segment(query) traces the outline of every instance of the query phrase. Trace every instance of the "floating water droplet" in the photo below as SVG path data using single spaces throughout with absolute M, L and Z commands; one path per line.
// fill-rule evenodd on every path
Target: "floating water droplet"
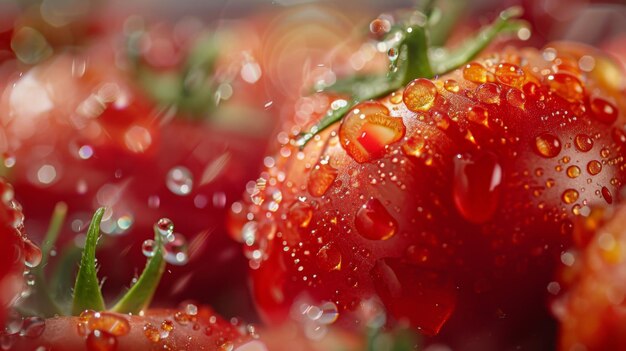
M 535 138 L 535 149 L 538 153 L 540 155 L 546 158 L 551 158 L 556 156 L 560 153 L 561 149 L 561 143 L 559 139 L 555 136 L 551 134 L 545 133 L 540 135 Z
M 373 240 L 386 240 L 395 235 L 398 225 L 396 221 L 389 213 L 382 203 L 377 199 L 373 198 L 369 200 L 356 212 L 355 225 L 359 234 L 368 239 Z
M 166 242 L 164 246 L 165 260 L 172 265 L 176 265 L 181 266 L 186 264 L 189 260 L 188 253 L 188 247 L 187 242 L 184 236 L 178 233 L 173 234 L 173 240 Z
M 166 179 L 166 185 L 169 190 L 174 194 L 183 196 L 191 193 L 193 186 L 193 177 L 190 171 L 186 167 L 178 166 L 171 169 L 168 173 Z
M 414 112 L 421 112 L 428 111 L 433 105 L 438 94 L 437 89 L 433 83 L 430 80 L 422 78 L 418 78 L 409 83 L 406 87 L 403 93 L 403 100 L 408 109 Z
M 495 154 L 490 152 L 486 152 L 479 155 L 466 155 L 468 156 L 457 155 L 454 160 L 455 174 L 453 185 L 453 193 L 455 206 L 461 215 L 467 220 L 473 223 L 484 223 L 491 219 L 497 210 L 500 196 L 500 187 L 503 175 L 502 169 Z
M 391 24 L 389 20 L 380 18 L 377 18 L 370 22 L 369 28 L 371 33 L 377 36 L 383 35 L 384 34 L 388 32 L 391 28 Z

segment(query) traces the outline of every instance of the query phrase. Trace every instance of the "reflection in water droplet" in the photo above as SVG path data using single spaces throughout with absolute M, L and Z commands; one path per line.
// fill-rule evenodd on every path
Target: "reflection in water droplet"
M 153 257 L 155 253 L 156 249 L 156 246 L 154 240 L 150 239 L 146 239 L 142 244 L 142 253 L 147 257 Z
M 576 190 L 572 189 L 567 189 L 562 193 L 562 198 L 563 202 L 567 204 L 571 204 L 577 201 L 579 197 L 579 193 Z
M 555 136 L 550 134 L 545 133 L 540 135 L 535 138 L 535 149 L 538 154 L 546 158 L 551 158 L 556 156 L 560 153 L 561 149 L 561 143 L 559 139 Z
M 456 207 L 460 214 L 467 220 L 473 223 L 483 223 L 491 219 L 497 209 L 500 195 L 500 187 L 503 176 L 502 169 L 495 154 L 490 152 L 486 152 L 478 155 L 457 155 L 454 160 L 455 170 L 455 175 L 453 185 L 453 194 Z
M 177 265 L 179 266 L 184 265 L 189 261 L 188 252 L 188 247 L 187 242 L 184 236 L 178 233 L 173 234 L 173 240 L 166 242 L 164 246 L 165 260 L 169 263 L 173 265 Z
M 403 93 L 403 100 L 408 109 L 415 112 L 428 111 L 433 105 L 437 96 L 437 89 L 433 83 L 430 80 L 422 78 L 418 78 L 408 84 Z

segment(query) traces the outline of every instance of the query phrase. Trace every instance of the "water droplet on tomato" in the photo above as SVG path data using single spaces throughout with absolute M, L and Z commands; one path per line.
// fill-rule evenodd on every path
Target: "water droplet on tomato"
M 454 93 L 458 93 L 460 91 L 460 87 L 457 81 L 452 79 L 449 79 L 444 82 L 444 89 L 445 89 L 450 92 Z
M 169 171 L 166 177 L 166 185 L 169 190 L 173 193 L 182 196 L 187 195 L 192 192 L 193 182 L 193 177 L 189 169 L 185 167 L 181 166 L 176 166 Z
M 584 90 L 581 82 L 577 78 L 572 75 L 565 73 L 556 73 L 547 77 L 548 86 L 558 95 L 567 100 L 571 102 L 577 102 L 582 101 Z
M 577 166 L 572 166 L 568 167 L 566 172 L 569 178 L 577 178 L 579 175 L 580 177 L 581 172 L 580 168 Z
M 118 344 L 116 337 L 104 331 L 95 330 L 89 334 L 86 340 L 86 347 L 88 351 L 112 351 L 117 350 Z
M 158 328 L 153 325 L 149 323 L 146 323 L 143 328 L 144 335 L 151 343 L 155 343 L 159 342 L 161 338 L 160 335 Z
M 469 108 L 468 107 L 467 116 L 468 120 L 474 123 L 486 126 L 488 126 L 488 114 L 487 110 L 480 106 L 473 106 Z
M 576 148 L 581 151 L 583 152 L 587 152 L 591 150 L 592 149 L 594 144 L 592 138 L 585 134 L 577 134 L 574 140 Z
M 560 153 L 561 149 L 561 142 L 556 136 L 546 133 L 540 135 L 535 138 L 535 149 L 538 153 L 540 155 L 546 158 L 551 158 L 556 156 Z
M 587 169 L 588 173 L 592 175 L 596 175 L 600 173 L 602 169 L 602 165 L 599 161 L 595 160 L 591 160 L 587 165 Z
M 307 186 L 309 193 L 314 196 L 319 197 L 324 195 L 328 190 L 334 182 L 338 174 L 338 170 L 333 167 L 328 163 L 318 163 L 310 172 L 308 179 Z
M 457 155 L 454 160 L 455 175 L 453 183 L 453 194 L 455 206 L 460 214 L 467 220 L 473 223 L 483 223 L 491 219 L 497 209 L 500 195 L 500 186 L 502 182 L 503 172 L 496 155 L 490 152 L 486 152 L 478 155 Z
M 571 204 L 577 201 L 579 197 L 579 192 L 573 189 L 566 189 L 562 194 L 562 198 L 563 202 L 567 204 Z
M 502 63 L 495 67 L 495 75 L 499 81 L 505 84 L 510 85 L 516 87 L 520 87 L 524 83 L 525 79 L 525 74 L 523 70 L 519 67 L 515 65 L 507 63 Z
M 415 135 L 410 138 L 403 144 L 402 149 L 406 155 L 411 156 L 419 157 L 423 154 L 426 145 L 425 140 L 421 135 Z
M 523 110 L 526 100 L 525 94 L 521 91 L 517 89 L 513 88 L 506 93 L 506 99 L 509 104 L 513 106 Z
M 398 224 L 394 218 L 389 213 L 381 202 L 377 199 L 373 198 L 369 200 L 357 211 L 355 219 L 355 226 L 360 235 L 371 240 L 386 240 L 392 237 L 396 233 Z
M 476 83 L 487 83 L 487 78 L 488 72 L 485 67 L 478 63 L 473 62 L 466 65 L 463 70 L 463 77 L 467 80 Z
M 437 89 L 433 83 L 430 80 L 422 78 L 418 78 L 408 84 L 403 93 L 403 100 L 408 109 L 414 112 L 421 112 L 428 111 L 433 105 L 438 94 Z
M 590 104 L 592 115 L 595 119 L 604 123 L 610 124 L 614 123 L 617 119 L 618 113 L 617 107 L 610 102 L 602 98 L 596 97 L 591 99 Z
M 341 270 L 342 258 L 341 252 L 333 245 L 331 244 L 326 244 L 317 252 L 316 257 L 318 266 L 325 271 Z
M 480 101 L 487 104 L 500 104 L 500 87 L 493 83 L 486 83 L 480 85 L 476 90 L 476 98 Z

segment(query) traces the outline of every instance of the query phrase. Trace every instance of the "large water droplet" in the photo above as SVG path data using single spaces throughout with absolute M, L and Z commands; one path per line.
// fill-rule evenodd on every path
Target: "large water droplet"
M 549 75 L 547 79 L 548 85 L 556 94 L 567 100 L 571 102 L 577 102 L 582 101 L 584 91 L 583 87 L 581 83 L 577 78 L 572 75 L 565 73 L 555 73 L 557 74 Z
M 418 78 L 408 84 L 403 93 L 403 100 L 408 109 L 415 112 L 428 111 L 433 105 L 438 94 L 437 89 L 433 83 L 430 80 L 422 78 Z
M 535 138 L 535 149 L 538 154 L 546 158 L 551 158 L 556 156 L 560 153 L 561 149 L 561 143 L 559 139 L 555 136 L 551 134 L 545 133 L 540 135 Z
M 592 139 L 588 135 L 584 134 L 577 134 L 574 140 L 576 148 L 580 151 L 585 152 L 586 152 L 590 151 L 593 147 L 594 143 Z
M 168 173 L 166 179 L 166 185 L 169 190 L 174 194 L 183 196 L 188 194 L 192 191 L 193 185 L 193 177 L 190 171 L 186 167 L 178 166 L 171 169 Z
M 309 193 L 314 196 L 319 197 L 325 194 L 334 182 L 338 174 L 338 170 L 333 167 L 327 163 L 319 163 L 312 169 L 309 175 L 307 186 Z
M 577 201 L 579 197 L 579 192 L 573 189 L 567 189 L 562 193 L 562 198 L 563 202 L 567 204 L 571 204 Z
M 360 235 L 371 240 L 386 240 L 392 237 L 396 233 L 398 224 L 396 220 L 392 217 L 381 202 L 377 199 L 373 198 L 369 200 L 356 212 L 355 225 Z
M 500 194 L 500 186 L 502 182 L 503 172 L 496 155 L 490 152 L 486 152 L 478 155 L 457 155 L 454 160 L 455 174 L 453 185 L 453 194 L 455 206 L 460 214 L 467 220 L 473 223 L 483 223 L 491 219 L 496 211 L 499 202 Z
M 499 81 L 505 84 L 510 85 L 516 87 L 520 87 L 524 83 L 525 79 L 525 74 L 523 70 L 519 67 L 515 65 L 507 63 L 502 63 L 495 67 L 495 75 Z
M 591 99 L 590 104 L 591 110 L 593 113 L 593 117 L 600 121 L 604 123 L 610 124 L 614 123 L 617 119 L 618 111 L 617 107 L 610 102 L 601 98 L 597 97 Z
M 463 77 L 469 81 L 476 83 L 483 83 L 487 82 L 487 78 L 488 72 L 485 67 L 478 63 L 473 62 L 466 65 L 463 69 Z
M 317 261 L 318 266 L 322 269 L 326 271 L 340 270 L 342 262 L 342 256 L 340 252 L 333 244 L 327 244 L 321 248 L 316 255 Z

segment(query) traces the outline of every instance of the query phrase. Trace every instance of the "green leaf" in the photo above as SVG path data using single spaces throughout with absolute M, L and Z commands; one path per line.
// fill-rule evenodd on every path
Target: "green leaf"
M 74 295 L 72 309 L 72 314 L 77 315 L 84 311 L 89 309 L 99 311 L 105 310 L 105 306 L 101 291 L 97 274 L 95 253 L 98 239 L 100 232 L 100 224 L 106 208 L 99 208 L 94 214 L 88 230 L 85 244 L 74 288 Z
M 67 213 L 67 204 L 60 202 L 56 204 L 48 229 L 41 247 L 42 251 L 42 261 L 37 267 L 32 269 L 32 273 L 34 278 L 34 282 L 32 294 L 29 299 L 33 306 L 28 306 L 35 312 L 36 316 L 49 317 L 62 314 L 61 308 L 53 298 L 50 290 L 47 284 L 44 271 L 47 266 L 51 250 L 56 242 Z
M 161 235 L 155 226 L 154 230 L 155 234 L 155 242 L 156 248 L 153 256 L 149 258 L 143 271 L 137 281 L 115 305 L 111 310 L 120 313 L 131 313 L 136 314 L 148 307 L 154 295 L 156 289 L 165 270 L 165 263 L 163 255 L 163 245 Z

